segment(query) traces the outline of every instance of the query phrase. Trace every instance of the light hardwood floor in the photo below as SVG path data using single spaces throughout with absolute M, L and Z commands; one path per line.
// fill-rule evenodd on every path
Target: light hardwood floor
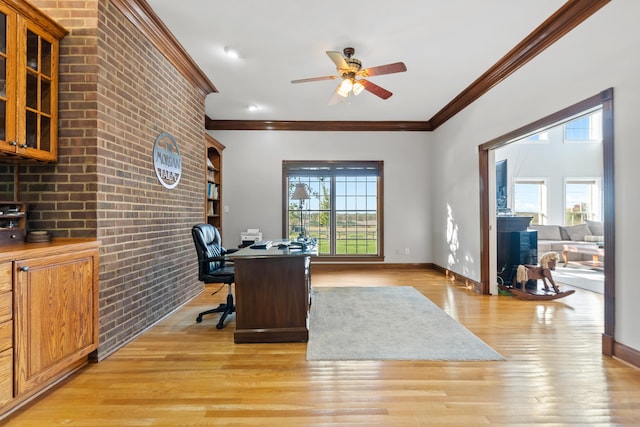
M 233 344 L 234 317 L 224 330 L 215 329 L 216 317 L 206 318 L 200 325 L 194 321 L 197 313 L 224 300 L 225 290 L 213 297 L 206 291 L 167 319 L 98 364 L 92 364 L 5 421 L 7 426 L 179 426 L 236 425 L 276 426 L 339 425 L 383 426 L 562 425 L 640 425 L 640 370 L 601 354 L 600 343 L 603 326 L 603 295 L 577 289 L 574 295 L 552 302 L 521 301 L 507 296 L 481 296 L 429 269 L 378 269 L 326 272 L 324 267 L 313 270 L 313 286 L 413 286 L 503 355 L 506 362 L 428 362 L 422 361 L 306 362 L 306 344 Z M 380 316 L 394 316 L 381 307 Z

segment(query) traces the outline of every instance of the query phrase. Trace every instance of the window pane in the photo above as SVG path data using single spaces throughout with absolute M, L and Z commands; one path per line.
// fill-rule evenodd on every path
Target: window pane
M 600 213 L 601 207 L 599 194 L 600 190 L 596 180 L 590 180 L 574 181 L 567 181 L 565 185 L 565 225 L 583 224 L 586 220 L 600 220 Z
M 6 34 L 7 24 L 6 15 L 2 13 L 0 13 L 0 52 L 2 53 L 6 53 Z
M 27 146 L 33 148 L 37 148 L 37 141 L 38 131 L 37 127 L 38 117 L 35 113 L 28 111 L 27 110 L 26 115 L 26 142 Z
M 521 181 L 514 184 L 514 212 L 519 216 L 528 216 L 532 217 L 531 224 L 543 224 L 545 220 L 546 214 L 545 186 L 544 182 L 536 181 Z
M 598 110 L 586 116 L 567 122 L 565 126 L 565 137 L 567 140 L 598 141 L 602 140 L 602 111 Z
M 34 33 L 30 31 L 27 31 L 27 49 L 26 54 L 27 58 L 26 59 L 28 67 L 34 70 L 38 70 L 38 45 L 39 37 Z

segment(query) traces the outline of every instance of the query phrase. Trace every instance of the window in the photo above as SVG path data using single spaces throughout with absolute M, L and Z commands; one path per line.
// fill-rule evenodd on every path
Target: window
M 323 257 L 364 258 L 371 260 L 380 260 L 383 255 L 382 240 L 382 201 L 383 161 L 283 161 L 284 202 L 284 234 L 293 240 L 303 236 L 317 239 L 319 255 Z M 305 184 L 310 197 L 307 201 L 292 199 L 296 184 Z
M 601 109 L 584 116 L 565 123 L 565 141 L 577 141 L 600 142 L 602 141 L 602 111 Z
M 572 225 L 584 223 L 586 220 L 597 221 L 601 221 L 601 211 L 602 211 L 600 178 L 587 178 L 585 179 L 565 179 L 565 225 Z
M 541 179 L 516 179 L 514 185 L 514 211 L 517 216 L 528 216 L 532 217 L 531 224 L 545 224 L 547 216 L 547 185 L 545 180 Z
M 545 143 L 549 141 L 549 136 L 547 131 L 543 131 L 529 136 L 524 139 L 525 142 L 545 142 Z

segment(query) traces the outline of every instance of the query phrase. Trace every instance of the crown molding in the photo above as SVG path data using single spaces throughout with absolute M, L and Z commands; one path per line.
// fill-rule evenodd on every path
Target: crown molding
M 434 130 L 461 111 L 490 90 L 547 48 L 565 35 L 608 3 L 611 0 L 569 0 L 559 9 L 474 82 L 465 89 L 448 104 L 432 117 L 429 121 Z
M 110 0 L 112 4 L 118 8 L 130 22 L 131 21 L 177 69 L 189 82 L 205 96 L 218 91 L 213 84 L 195 62 L 166 26 L 155 13 L 145 0 Z
M 360 121 L 354 122 L 330 121 L 278 121 L 214 120 L 205 116 L 205 126 L 207 130 L 286 130 L 321 131 L 433 131 L 490 90 L 600 9 L 612 0 L 568 0 L 565 4 L 532 32 L 521 42 L 430 119 L 424 122 L 405 122 L 401 121 L 389 122 Z
M 208 130 L 249 130 L 272 131 L 421 131 L 423 132 L 432 130 L 428 122 L 414 121 L 272 121 L 250 120 L 213 120 L 205 115 L 205 128 Z

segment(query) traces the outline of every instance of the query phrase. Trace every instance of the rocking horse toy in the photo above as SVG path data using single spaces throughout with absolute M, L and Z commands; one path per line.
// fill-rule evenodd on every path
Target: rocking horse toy
M 574 290 L 561 292 L 552 277 L 551 271 L 555 270 L 556 264 L 559 260 L 559 255 L 555 252 L 547 252 L 540 259 L 540 266 L 530 265 L 518 265 L 516 272 L 516 286 L 510 287 L 506 287 L 502 285 L 498 285 L 504 292 L 510 292 L 516 297 L 520 299 L 531 300 L 552 300 L 564 297 L 573 294 Z M 543 281 L 544 289 L 541 294 L 538 290 L 532 291 L 526 289 L 525 284 L 530 280 L 541 280 Z

